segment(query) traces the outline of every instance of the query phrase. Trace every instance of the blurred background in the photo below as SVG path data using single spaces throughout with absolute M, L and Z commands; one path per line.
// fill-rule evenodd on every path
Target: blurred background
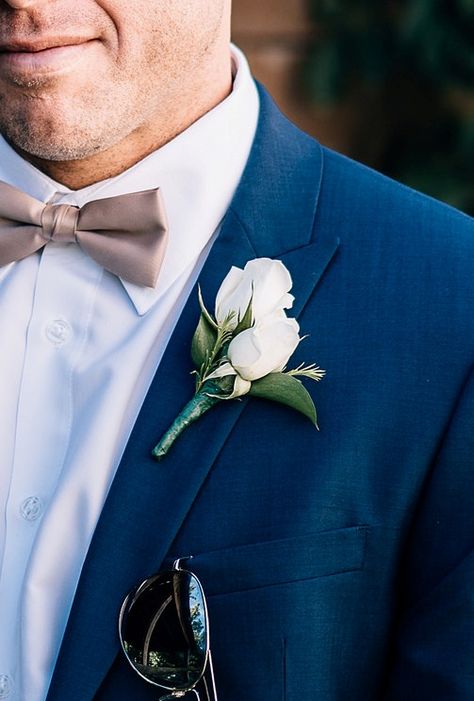
M 285 114 L 324 144 L 367 164 L 396 179 L 474 215 L 474 0 L 233 0 L 233 40 L 248 56 L 255 77 L 267 87 Z

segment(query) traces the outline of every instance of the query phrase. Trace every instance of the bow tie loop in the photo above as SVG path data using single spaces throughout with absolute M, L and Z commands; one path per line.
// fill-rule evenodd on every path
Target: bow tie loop
M 63 204 L 57 205 L 46 204 L 42 212 L 41 219 L 41 234 L 47 242 L 52 241 L 64 243 L 77 243 L 77 236 L 76 234 L 80 210 L 77 206 Z

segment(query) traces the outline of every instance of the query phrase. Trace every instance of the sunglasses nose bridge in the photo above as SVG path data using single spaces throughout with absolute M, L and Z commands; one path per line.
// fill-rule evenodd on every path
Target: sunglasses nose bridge
M 194 693 L 198 700 L 200 701 L 200 697 L 198 691 L 197 693 L 196 689 L 193 689 L 189 691 L 188 692 L 184 691 L 173 692 L 171 695 L 167 695 L 163 697 L 159 697 L 161 698 L 157 701 L 173 701 L 178 698 L 182 698 L 188 694 L 189 693 Z
M 172 566 L 172 570 L 175 571 L 183 570 L 182 563 L 186 562 L 194 558 L 193 557 L 192 555 L 191 555 L 179 558 L 174 561 Z

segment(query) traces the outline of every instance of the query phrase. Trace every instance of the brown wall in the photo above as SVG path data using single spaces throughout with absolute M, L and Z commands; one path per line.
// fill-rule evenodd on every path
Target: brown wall
M 439 88 L 418 69 L 412 77 L 407 65 L 394 59 L 390 78 L 378 83 L 361 74 L 359 81 L 352 76 L 347 98 L 328 107 L 311 100 L 302 83 L 304 72 L 308 73 L 308 55 L 313 53 L 322 32 L 309 17 L 310 0 L 233 0 L 233 41 L 246 52 L 254 74 L 269 90 L 282 110 L 305 131 L 315 136 L 320 142 L 437 198 L 442 199 L 470 213 L 474 213 L 472 166 L 472 127 L 474 111 L 474 98 L 472 88 L 462 87 L 454 79 L 450 85 L 441 84 Z M 317 71 L 317 63 L 312 63 L 311 71 Z M 457 31 L 454 23 L 447 31 Z
M 314 135 L 324 144 L 353 155 L 353 145 L 360 120 L 352 103 L 333 108 L 325 108 L 309 103 L 301 82 L 301 67 L 309 42 L 317 36 L 317 29 L 308 16 L 306 0 L 233 0 L 233 41 L 247 54 L 254 76 L 266 86 L 284 113 L 305 131 Z

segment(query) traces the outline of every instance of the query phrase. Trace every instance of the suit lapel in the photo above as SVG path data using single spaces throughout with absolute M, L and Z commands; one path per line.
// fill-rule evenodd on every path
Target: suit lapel
M 189 345 L 200 313 L 195 289 L 191 294 L 145 400 L 104 507 L 84 566 L 47 701 L 91 701 L 119 649 L 117 622 L 119 607 L 128 590 L 142 578 L 157 571 L 246 402 L 222 402 L 187 430 L 160 464 L 150 457 L 150 450 L 193 394 Z M 292 273 L 298 314 L 313 290 L 337 248 L 337 239 L 318 231 L 312 240 L 313 227 L 322 170 L 321 147 L 283 120 L 265 93 L 261 89 L 261 114 L 254 146 L 243 178 L 201 275 L 200 282 L 207 305 L 212 308 L 218 287 L 232 265 L 243 267 L 248 260 L 260 256 L 277 257 L 285 262 Z M 308 260 L 318 261 L 308 270 Z

